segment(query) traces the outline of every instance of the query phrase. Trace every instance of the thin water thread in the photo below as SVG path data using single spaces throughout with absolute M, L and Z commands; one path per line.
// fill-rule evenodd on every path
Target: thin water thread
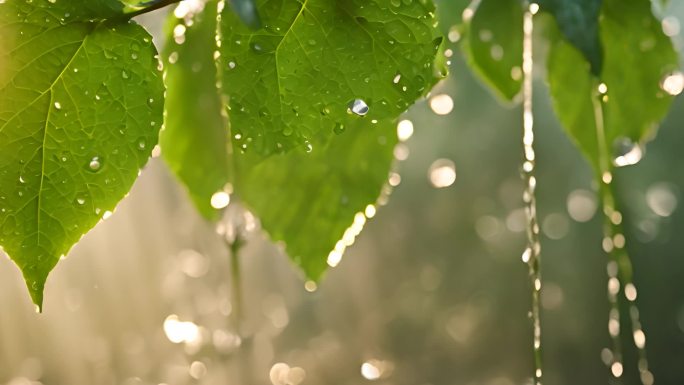
M 602 241 L 602 247 L 609 257 L 607 268 L 608 281 L 607 294 L 610 306 L 608 329 L 613 345 L 612 354 L 611 373 L 616 380 L 620 380 L 624 371 L 620 333 L 621 328 L 620 317 L 619 295 L 621 290 L 626 301 L 631 324 L 633 341 L 638 353 L 638 368 L 641 385 L 653 385 L 654 377 L 650 371 L 645 347 L 646 337 L 641 325 L 638 307 L 636 303 L 637 289 L 633 282 L 633 270 L 630 258 L 625 248 L 626 240 L 622 226 L 622 213 L 617 209 L 613 179 L 611 158 L 605 132 L 603 106 L 608 99 L 606 93 L 607 87 L 595 81 L 594 88 L 595 92 L 592 98 L 599 151 L 600 185 L 600 193 L 603 207 L 604 221 L 604 237 Z
M 533 329 L 534 385 L 542 385 L 542 362 L 540 304 L 541 282 L 540 262 L 541 258 L 541 245 L 539 239 L 540 230 L 537 217 L 535 192 L 536 186 L 536 179 L 534 175 L 535 167 L 534 134 L 534 122 L 532 101 L 533 89 L 533 17 L 539 8 L 538 4 L 526 2 L 523 23 L 523 56 L 522 61 L 523 83 L 522 93 L 523 99 L 523 140 L 524 160 L 521 173 L 525 188 L 523 195 L 527 224 L 527 247 L 522 257 L 523 261 L 528 264 L 528 271 L 532 292 L 532 300 L 530 316 Z

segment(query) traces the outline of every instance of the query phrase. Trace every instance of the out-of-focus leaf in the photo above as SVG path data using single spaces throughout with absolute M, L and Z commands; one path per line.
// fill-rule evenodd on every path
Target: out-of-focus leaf
M 551 13 L 555 19 L 559 29 L 567 40 L 579 50 L 590 64 L 592 73 L 597 76 L 601 73 L 602 57 L 602 51 L 598 28 L 599 22 L 599 15 L 601 11 L 602 0 L 540 0 L 539 3 L 541 10 Z
M 604 49 L 603 65 L 600 77 L 592 77 L 590 65 L 578 50 L 562 38 L 553 42 L 549 55 L 548 68 L 548 78 L 555 109 L 563 125 L 597 171 L 601 171 L 600 162 L 602 152 L 610 157 L 617 155 L 614 150 L 617 146 L 624 148 L 625 143 L 642 144 L 654 135 L 654 130 L 668 110 L 673 97 L 662 89 L 663 80 L 678 68 L 678 58 L 669 37 L 665 36 L 658 20 L 651 13 L 650 0 L 604 0 L 600 24 L 601 38 Z M 606 91 L 602 109 L 606 141 L 604 148 L 600 148 L 597 136 L 592 98 L 598 97 L 596 88 L 602 82 L 605 86 Z
M 186 187 L 196 207 L 204 217 L 211 220 L 218 219 L 220 211 L 211 206 L 211 196 L 222 189 L 229 182 L 228 151 L 228 132 L 221 114 L 221 102 L 216 86 L 216 68 L 213 55 L 215 49 L 213 44 L 216 28 L 216 1 L 210 1 L 204 5 L 203 12 L 192 15 L 186 14 L 180 19 L 170 15 L 167 34 L 167 45 L 164 50 L 164 59 L 166 63 L 166 83 L 167 87 L 165 127 L 161 134 L 162 156 L 171 169 Z
M 463 11 L 471 4 L 471 0 L 436 0 L 437 9 L 437 13 L 443 33 L 446 33 L 453 28 L 459 29 L 459 25 L 463 23 Z
M 229 101 L 229 115 L 238 148 L 264 155 L 273 154 L 296 147 L 303 148 L 319 134 L 331 136 L 337 125 L 353 126 L 358 116 L 347 111 L 355 103 L 358 114 L 367 116 L 365 122 L 395 119 L 428 90 L 436 80 L 435 58 L 442 40 L 435 26 L 434 6 L 431 1 L 335 0 L 315 0 L 274 2 L 262 0 L 257 2 L 264 28 L 254 32 L 245 26 L 229 8 L 222 12 L 220 51 L 221 74 L 224 93 Z M 445 67 L 436 71 L 445 74 Z
M 523 10 L 520 0 L 482 0 L 466 27 L 467 36 L 462 43 L 463 51 L 467 58 L 468 63 L 481 78 L 497 95 L 506 100 L 510 101 L 520 92 L 522 77 L 521 67 L 522 63 Z
M 7 0 L 0 6 L 0 244 L 22 271 L 33 300 L 39 307 L 42 303 L 44 285 L 49 272 L 69 249 L 126 195 L 155 145 L 162 118 L 163 86 L 150 36 L 136 23 L 110 24 L 103 22 L 77 21 L 94 12 L 111 12 L 99 7 L 104 1 L 91 2 L 81 10 L 71 2 Z

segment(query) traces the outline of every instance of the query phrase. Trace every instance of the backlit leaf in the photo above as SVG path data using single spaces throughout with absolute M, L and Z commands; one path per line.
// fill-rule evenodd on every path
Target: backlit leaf
M 264 28 L 254 31 L 245 26 L 228 7 L 222 13 L 220 52 L 221 79 L 228 104 L 231 123 L 238 147 L 267 156 L 296 147 L 302 148 L 318 134 L 331 135 L 336 125 L 351 125 L 359 117 L 347 111 L 356 101 L 360 115 L 367 115 L 368 120 L 394 120 L 420 97 L 435 82 L 435 76 L 446 73 L 445 67 L 435 68 L 435 57 L 442 41 L 437 31 L 433 4 L 429 1 L 351 0 L 347 1 L 314 0 L 274 2 L 263 0 L 257 2 Z
M 112 23 L 93 21 L 77 21 L 99 12 L 109 16 L 114 11 L 97 7 L 106 1 L 91 2 L 81 11 L 73 2 L 36 0 L 31 3 L 18 0 L 6 0 L 0 7 L 0 136 L 0 244 L 22 271 L 34 302 L 41 306 L 44 284 L 49 272 L 75 242 L 113 209 L 129 190 L 156 143 L 162 117 L 163 87 L 151 38 L 142 28 L 132 22 Z

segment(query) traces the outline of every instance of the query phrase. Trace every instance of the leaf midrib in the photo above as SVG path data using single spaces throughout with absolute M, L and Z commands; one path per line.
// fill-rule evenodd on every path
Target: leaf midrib
M 42 92 L 40 96 L 36 99 L 39 99 L 48 93 L 50 94 L 50 98 L 43 128 L 44 133 L 41 145 L 41 158 L 40 181 L 37 196 L 36 227 L 36 246 L 40 248 L 41 224 L 41 217 L 43 188 L 45 177 L 45 157 L 47 135 L 50 115 L 55 102 L 54 101 L 54 94 L 53 90 L 58 81 L 62 80 L 67 70 L 84 47 L 88 38 L 98 27 L 102 23 L 99 23 L 92 28 L 84 37 L 80 44 L 69 60 L 46 90 Z

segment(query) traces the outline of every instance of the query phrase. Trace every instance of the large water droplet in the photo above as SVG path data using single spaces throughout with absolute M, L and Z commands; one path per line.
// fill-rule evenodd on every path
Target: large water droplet
M 624 137 L 620 137 L 615 140 L 613 145 L 614 155 L 613 162 L 615 166 L 620 167 L 636 164 L 643 158 L 643 148 L 637 143 L 633 142 L 630 138 Z
M 349 103 L 348 112 L 355 114 L 359 116 L 365 116 L 369 111 L 369 107 L 365 101 L 361 99 L 354 99 L 353 101 Z
M 91 171 L 96 172 L 100 170 L 102 166 L 102 162 L 100 158 L 96 156 L 89 161 L 88 168 Z

